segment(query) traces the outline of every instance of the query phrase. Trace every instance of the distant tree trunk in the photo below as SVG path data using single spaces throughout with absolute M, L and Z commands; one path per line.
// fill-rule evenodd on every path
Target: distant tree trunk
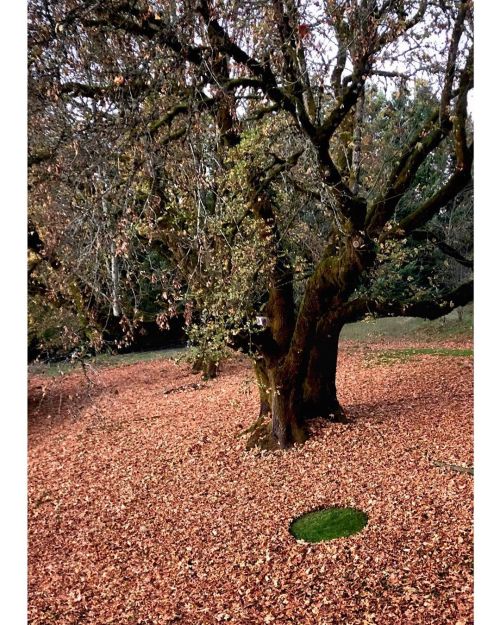
M 212 358 L 208 356 L 204 355 L 199 355 L 195 360 L 192 365 L 192 373 L 202 373 L 204 379 L 206 380 L 213 379 L 217 376 L 219 368 L 219 363 Z
M 111 242 L 110 259 L 111 282 L 112 290 L 112 309 L 114 317 L 119 317 L 121 314 L 121 309 L 119 299 L 119 274 L 118 257 L 116 253 L 116 249 L 114 241 Z

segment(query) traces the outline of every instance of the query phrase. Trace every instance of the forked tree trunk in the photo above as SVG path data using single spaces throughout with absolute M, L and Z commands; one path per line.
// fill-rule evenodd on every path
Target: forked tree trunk
M 250 430 L 251 435 L 247 443 L 247 449 L 256 446 L 266 449 L 287 448 L 304 442 L 307 438 L 306 419 L 321 416 L 335 421 L 342 420 L 344 416 L 342 409 L 337 399 L 335 378 L 338 352 L 338 343 L 341 327 L 340 323 L 328 329 L 325 324 L 318 324 L 318 330 L 310 350 L 304 354 L 305 374 L 298 371 L 293 374 L 283 366 L 267 366 L 264 358 L 257 359 L 254 366 L 260 395 L 260 412 L 257 420 Z

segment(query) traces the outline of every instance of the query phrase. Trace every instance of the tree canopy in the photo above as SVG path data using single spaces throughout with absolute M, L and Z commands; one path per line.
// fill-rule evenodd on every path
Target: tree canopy
M 338 337 L 343 324 L 368 316 L 407 315 L 435 318 L 472 299 L 470 218 L 473 153 L 472 123 L 467 110 L 468 95 L 473 86 L 472 2 L 455 0 L 316 0 L 142 2 L 133 0 L 31 0 L 29 7 L 29 43 L 30 287 L 34 297 L 62 303 L 97 333 L 111 316 L 127 326 L 149 311 L 161 321 L 181 312 L 206 361 L 216 362 L 227 345 L 253 356 L 261 391 L 261 417 L 271 413 L 271 423 L 259 440 L 285 447 L 305 438 L 305 416 L 342 416 L 334 385 Z

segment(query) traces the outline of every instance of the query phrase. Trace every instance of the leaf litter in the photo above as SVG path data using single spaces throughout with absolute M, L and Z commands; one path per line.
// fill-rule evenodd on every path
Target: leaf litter
M 258 412 L 258 395 L 248 362 L 237 358 L 226 364 L 219 378 L 204 384 L 185 366 L 162 360 L 100 370 L 87 379 L 79 372 L 52 379 L 32 375 L 29 382 L 29 624 L 34 625 L 150 625 L 183 624 L 394 625 L 398 624 L 467 625 L 472 624 L 472 542 L 473 476 L 434 464 L 473 466 L 472 358 L 419 355 L 400 365 L 366 366 L 366 351 L 398 349 L 405 343 L 392 341 L 363 347 L 345 341 L 341 346 L 338 377 L 339 397 L 351 420 L 337 425 L 319 419 L 310 423 L 311 437 L 302 447 L 285 452 L 246 452 L 240 432 L 254 421 Z M 368 513 L 368 524 L 358 535 L 312 545 L 293 539 L 288 528 L 293 519 L 307 511 L 328 505 L 355 507 Z

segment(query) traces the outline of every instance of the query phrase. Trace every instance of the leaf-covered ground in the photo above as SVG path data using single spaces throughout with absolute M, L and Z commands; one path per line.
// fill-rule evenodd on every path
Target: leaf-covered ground
M 378 361 L 372 357 L 377 350 L 407 349 L 408 344 L 387 342 L 383 345 L 343 343 L 340 357 L 339 396 L 352 421 L 345 425 L 316 420 L 312 437 L 303 447 L 284 453 L 244 452 L 244 439 L 236 435 L 251 424 L 257 413 L 257 394 L 247 362 L 235 360 L 225 366 L 220 378 L 197 387 L 186 365 L 157 361 L 105 369 L 89 374 L 93 385 L 79 372 L 54 378 L 30 377 L 29 490 L 29 618 L 31 625 L 71 625 L 233 624 L 354 625 L 439 624 L 464 625 L 472 624 L 472 475 L 432 464 L 436 461 L 463 466 L 472 466 L 472 357 L 424 354 L 403 360 Z M 297 543 L 288 530 L 291 520 L 307 510 L 325 505 L 354 506 L 370 516 L 364 531 L 350 537 L 312 545 Z

